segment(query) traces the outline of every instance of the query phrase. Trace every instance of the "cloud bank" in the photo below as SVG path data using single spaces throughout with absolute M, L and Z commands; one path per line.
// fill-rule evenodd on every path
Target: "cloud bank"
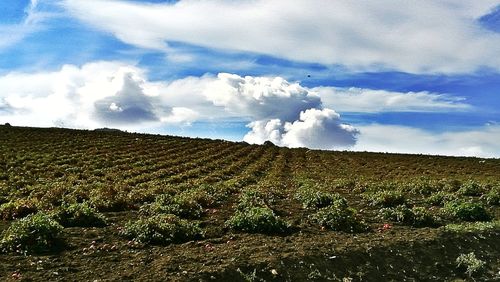
M 341 112 L 373 113 L 388 112 L 429 112 L 454 111 L 461 111 L 470 110 L 472 106 L 464 103 L 465 98 L 444 94 L 434 93 L 430 93 L 426 91 L 418 92 L 408 92 L 406 93 L 372 89 L 365 89 L 353 87 L 348 88 L 326 87 L 317 87 L 310 89 L 319 95 L 324 105 L 332 107 Z
M 248 142 L 260 144 L 268 140 L 280 146 L 313 148 L 318 149 L 345 149 L 413 153 L 428 153 L 452 155 L 500 156 L 500 147 L 496 141 L 500 139 L 500 127 L 496 125 L 470 130 L 436 133 L 408 127 L 380 125 L 353 126 L 344 123 L 336 110 L 343 111 L 365 112 L 418 110 L 423 111 L 447 111 L 451 109 L 467 110 L 471 109 L 464 100 L 443 94 L 422 92 L 414 93 L 405 93 L 366 89 L 325 87 L 307 88 L 296 82 L 290 82 L 278 77 L 244 77 L 233 74 L 222 73 L 216 76 L 188 77 L 172 81 L 150 81 L 146 70 L 121 62 L 98 61 L 80 66 L 67 65 L 56 71 L 31 73 L 12 72 L 0 77 L 0 123 L 31 126 L 61 126 L 79 128 L 115 127 L 126 130 L 142 131 L 146 128 L 160 128 L 166 126 L 189 126 L 195 122 L 237 120 L 247 123 L 248 130 L 243 139 Z
M 460 156 L 493 157 L 500 158 L 500 146 L 498 142 L 500 139 L 500 125 L 488 125 L 480 128 L 458 131 L 435 133 L 411 127 L 374 124 L 367 126 L 359 126 L 360 133 L 357 144 L 351 149 L 357 151 L 391 152 L 402 153 L 445 155 Z
M 202 1 L 188 0 L 172 3 L 144 3 L 114 0 L 64 0 L 61 5 L 69 15 L 99 30 L 113 34 L 119 40 L 138 47 L 164 51 L 171 57 L 184 61 L 191 56 L 168 45 L 169 42 L 179 42 L 221 50 L 231 50 L 264 54 L 295 61 L 312 62 L 327 65 L 342 65 L 356 71 L 388 69 L 414 73 L 460 73 L 471 72 L 485 67 L 500 70 L 500 34 L 483 27 L 479 19 L 490 12 L 498 5 L 498 1 L 491 0 L 479 1 L 470 0 L 456 1 L 407 1 L 401 8 L 401 1 L 394 0 L 368 1 L 349 1 L 297 0 L 292 3 L 278 0 L 232 1 L 217 0 L 213 1 Z
M 331 109 L 308 109 L 300 113 L 300 117 L 297 121 L 284 123 L 279 119 L 274 119 L 267 121 L 254 121 L 247 126 L 252 130 L 244 136 L 243 140 L 249 143 L 261 144 L 268 140 L 277 145 L 285 146 L 294 148 L 297 147 L 304 147 L 316 149 L 323 149 L 330 150 L 350 147 L 356 143 L 356 137 L 360 131 L 351 126 L 340 122 L 340 115 Z
M 0 120 L 14 124 L 40 126 L 63 126 L 80 128 L 113 127 L 132 130 L 137 130 L 146 127 L 160 127 L 164 125 L 187 125 L 197 121 L 237 119 L 244 122 L 249 122 L 250 133 L 245 137 L 246 142 L 261 143 L 267 140 L 273 140 L 280 145 L 292 147 L 307 147 L 329 149 L 354 145 L 357 132 L 353 127 L 340 123 L 340 115 L 328 108 L 323 108 L 320 97 L 313 91 L 279 77 L 242 77 L 235 74 L 221 73 L 216 76 L 189 77 L 169 82 L 148 80 L 146 71 L 137 67 L 118 62 L 94 62 L 79 67 L 71 65 L 64 66 L 59 71 L 44 73 L 11 73 L 0 77 Z M 277 133 L 265 134 L 258 126 L 270 127 L 275 122 Z

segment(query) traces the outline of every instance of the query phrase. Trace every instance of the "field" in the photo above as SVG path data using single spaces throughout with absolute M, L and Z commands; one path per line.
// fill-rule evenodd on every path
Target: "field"
M 226 141 L 128 133 L 110 130 L 87 131 L 50 128 L 44 129 L 0 126 L 0 280 L 47 281 L 63 280 L 80 281 L 212 281 L 398 281 L 500 280 L 500 159 L 489 159 L 353 152 L 323 151 L 281 148 L 270 144 L 260 146 Z

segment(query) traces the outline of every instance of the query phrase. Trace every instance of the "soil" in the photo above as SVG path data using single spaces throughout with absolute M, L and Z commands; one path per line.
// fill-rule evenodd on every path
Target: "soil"
M 500 160 L 411 155 L 335 152 L 280 148 L 272 145 L 259 146 L 219 141 L 101 131 L 93 132 L 57 129 L 43 129 L 0 127 L 0 205 L 12 197 L 25 197 L 42 193 L 36 189 L 47 189 L 58 196 L 57 186 L 65 189 L 82 188 L 76 192 L 83 194 L 103 183 L 113 188 L 108 196 L 123 193 L 133 196 L 134 189 L 144 192 L 143 198 L 109 208 L 116 211 L 102 210 L 109 224 L 99 228 L 70 227 L 63 230 L 60 246 L 46 253 L 25 255 L 8 253 L 0 254 L 0 280 L 5 281 L 463 281 L 500 281 L 500 229 L 469 233 L 452 233 L 443 228 L 416 228 L 382 220 L 378 216 L 380 207 L 371 206 L 358 187 L 331 185 L 331 192 L 340 193 L 371 228 L 369 232 L 356 234 L 328 230 L 307 220 L 311 212 L 293 197 L 301 179 L 306 178 L 322 185 L 348 180 L 356 182 L 412 181 L 422 177 L 433 180 L 448 178 L 464 181 L 472 179 L 486 183 L 500 183 Z M 146 245 L 120 237 L 119 232 L 127 222 L 139 219 L 138 206 L 154 198 L 157 189 L 166 185 L 172 190 L 212 183 L 220 183 L 237 188 L 223 203 L 206 209 L 200 221 L 206 236 L 201 240 L 163 246 Z M 291 232 L 283 235 L 248 234 L 227 229 L 223 223 L 233 215 L 241 192 L 253 188 L 263 189 L 272 199 L 270 206 L 276 214 L 292 224 Z M 486 263 L 484 270 L 470 277 L 456 263 L 457 256 L 471 252 Z M 409 205 L 423 205 L 423 195 L 407 194 Z M 500 207 L 487 206 L 496 220 L 500 219 Z M 0 221 L 0 232 L 9 227 L 12 221 Z M 480 196 L 470 196 L 471 201 L 481 201 Z

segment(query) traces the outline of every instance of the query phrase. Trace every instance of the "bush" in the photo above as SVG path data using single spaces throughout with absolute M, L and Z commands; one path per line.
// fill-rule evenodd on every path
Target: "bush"
M 428 180 L 424 179 L 420 179 L 409 183 L 407 185 L 411 192 L 417 194 L 424 195 L 428 196 L 440 189 L 440 184 L 435 181 Z
M 381 216 L 383 219 L 401 223 L 405 225 L 416 227 L 435 227 L 439 225 L 439 220 L 434 216 L 426 209 L 422 207 L 415 207 L 411 209 L 403 205 L 398 207 L 390 208 L 384 208 L 380 210 Z
M 295 199 L 299 200 L 303 205 L 304 208 L 313 209 L 317 209 L 329 206 L 333 204 L 343 206 L 347 206 L 347 201 L 337 193 L 329 193 L 314 189 L 308 186 L 305 186 L 298 189 L 297 193 L 295 195 Z
M 489 190 L 489 192 L 483 195 L 482 198 L 488 205 L 500 205 L 500 186 L 497 185 Z
M 470 277 L 476 273 L 477 273 L 483 270 L 486 263 L 475 256 L 474 252 L 470 252 L 472 253 L 465 254 L 461 254 L 456 260 L 457 267 L 460 268 L 465 269 L 465 273 Z
M 268 207 L 268 203 L 267 199 L 263 193 L 257 190 L 246 190 L 241 194 L 237 208 L 239 210 L 244 210 L 249 208 L 258 207 Z
M 445 230 L 450 232 L 459 233 L 475 233 L 489 231 L 500 231 L 500 221 L 496 220 L 497 221 L 487 222 L 470 222 L 458 224 L 449 224 L 445 226 Z
M 482 194 L 482 188 L 480 184 L 472 180 L 469 180 L 461 185 L 457 192 L 459 195 L 468 196 L 478 196 Z
M 264 207 L 250 207 L 243 210 L 237 210 L 233 216 L 228 220 L 226 222 L 226 226 L 234 230 L 242 231 L 252 233 L 278 234 L 287 232 L 289 229 L 289 224 L 287 223 L 277 216 L 274 213 L 270 208 Z
M 442 189 L 449 192 L 455 192 L 460 189 L 461 185 L 462 185 L 461 181 L 454 179 L 442 179 L 441 181 L 440 179 L 440 184 L 441 184 L 443 188 Z
M 454 201 L 446 203 L 444 209 L 446 214 L 455 219 L 466 221 L 488 221 L 492 219 L 492 217 L 487 211 L 480 203 Z
M 189 197 L 205 208 L 214 207 L 218 206 L 227 198 L 229 193 L 228 188 L 221 185 L 206 185 L 201 185 L 193 189 L 182 192 L 182 194 L 189 194 Z
M 394 207 L 400 205 L 406 204 L 406 200 L 404 196 L 401 192 L 397 191 L 380 191 L 366 196 L 371 203 L 371 205 L 377 206 L 390 207 Z
M 173 196 L 163 194 L 157 197 L 153 203 L 145 205 L 140 208 L 140 212 L 146 215 L 169 214 L 173 214 L 181 217 L 188 218 L 199 218 L 203 213 L 203 209 L 201 205 L 197 202 L 195 198 L 196 194 L 182 193 L 177 195 Z
M 59 235 L 63 228 L 59 223 L 46 214 L 42 213 L 36 213 L 38 214 L 33 214 L 12 223 L 9 228 L 2 233 L 2 238 L 0 242 L 0 248 L 5 251 L 23 252 L 21 253 L 48 251 L 59 242 Z
M 120 235 L 141 243 L 163 245 L 173 243 L 180 243 L 201 238 L 203 237 L 203 232 L 197 223 L 194 223 L 184 219 L 180 219 L 178 216 L 170 214 L 160 214 L 151 217 L 140 219 L 136 221 L 129 221 L 120 232 Z
M 442 206 L 447 202 L 455 200 L 459 199 L 458 198 L 455 194 L 442 191 L 441 191 L 431 195 L 425 199 L 425 202 L 431 205 L 436 206 Z
M 423 207 L 413 207 L 412 209 L 413 217 L 413 221 L 411 225 L 414 227 L 435 227 L 440 225 L 439 221 L 441 221 L 439 219 L 429 212 L 429 210 Z
M 86 202 L 82 203 L 64 204 L 54 211 L 53 215 L 54 219 L 56 219 L 59 223 L 65 227 L 101 227 L 106 225 L 106 220 L 104 216 Z
M 34 214 L 38 211 L 37 202 L 32 199 L 18 199 L 16 200 L 10 201 L 1 205 L 0 206 L 0 218 L 3 220 L 9 220 L 22 218 L 30 214 Z
M 356 216 L 356 211 L 343 205 L 330 205 L 330 206 L 319 209 L 316 213 L 310 216 L 311 220 L 319 224 L 332 230 L 353 233 L 363 232 L 368 230 L 368 226 L 363 222 L 359 220 Z

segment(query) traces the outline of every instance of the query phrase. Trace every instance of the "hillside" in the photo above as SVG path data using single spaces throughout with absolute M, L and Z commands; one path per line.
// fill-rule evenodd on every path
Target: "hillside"
M 0 232 L 0 280 L 51 281 L 60 280 L 105 281 L 187 281 L 254 281 L 267 280 L 290 281 L 328 281 L 445 280 L 462 279 L 500 280 L 500 159 L 488 159 L 415 155 L 323 151 L 283 148 L 270 145 L 259 146 L 226 141 L 128 133 L 110 130 L 91 131 L 0 126 Z M 472 256 L 458 267 L 457 258 L 472 252 Z

